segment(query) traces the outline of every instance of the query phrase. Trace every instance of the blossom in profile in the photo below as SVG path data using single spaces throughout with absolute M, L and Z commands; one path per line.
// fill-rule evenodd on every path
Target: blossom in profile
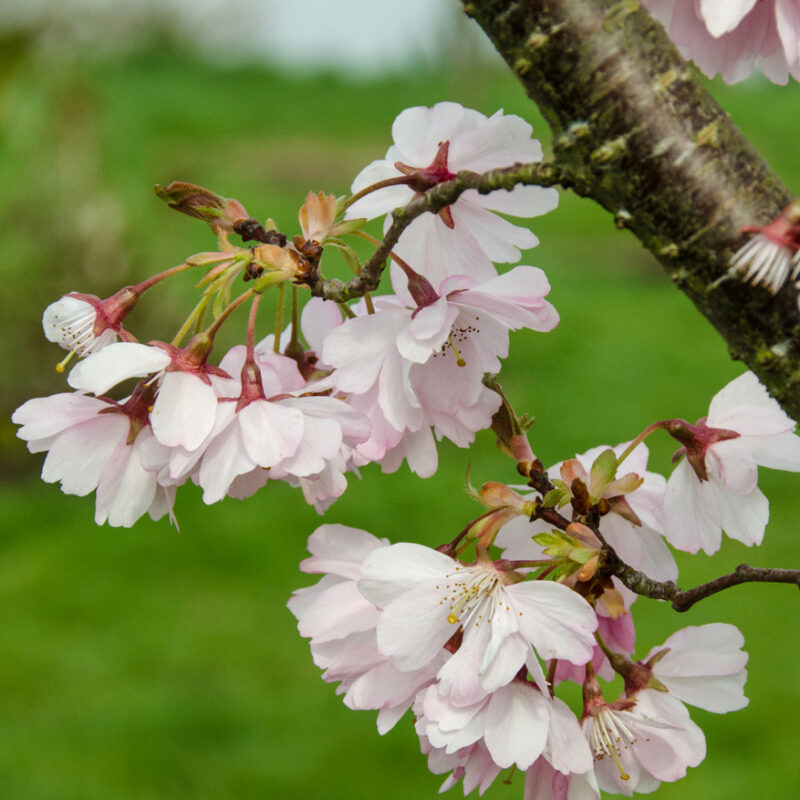
M 664 500 L 664 530 L 667 540 L 677 548 L 694 554 L 701 549 L 711 555 L 719 549 L 723 530 L 731 537 L 747 545 L 760 544 L 769 516 L 768 501 L 757 485 L 758 465 L 795 472 L 800 471 L 800 438 L 794 434 L 795 423 L 770 396 L 751 371 L 733 380 L 712 399 L 708 416 L 691 425 L 683 420 L 673 420 L 668 431 L 684 445 L 675 456 L 685 456 L 668 480 Z
M 134 339 L 122 326 L 122 321 L 135 305 L 141 294 L 132 287 L 126 287 L 104 300 L 93 295 L 77 293 L 68 293 L 47 307 L 43 313 L 42 324 L 46 338 L 79 357 L 83 357 L 96 352 L 120 338 L 129 342 Z M 63 370 L 66 361 L 59 364 L 59 371 Z
M 796 279 L 800 273 L 800 201 L 795 200 L 790 203 L 775 220 L 764 226 L 746 226 L 741 232 L 754 234 L 734 255 L 730 264 L 732 269 L 743 274 L 743 279 L 753 285 L 762 285 L 774 294 L 778 292 L 789 278 Z
M 800 80 L 800 8 L 795 0 L 644 0 L 645 7 L 664 24 L 675 43 L 685 57 L 693 60 L 702 71 L 711 78 L 720 73 L 727 84 L 739 82 L 750 76 L 756 64 L 773 83 L 786 84 L 790 75 Z
M 652 689 L 644 689 L 633 698 L 624 697 L 612 702 L 604 700 L 595 679 L 591 677 L 584 686 L 584 712 L 581 725 L 594 757 L 594 771 L 600 790 L 631 796 L 634 792 L 645 793 L 654 791 L 662 781 L 672 782 L 685 776 L 687 768 L 697 766 L 705 757 L 706 749 L 704 733 L 690 718 L 687 708 L 676 698 L 666 693 Z
M 417 107 L 403 110 L 392 126 L 393 143 L 384 158 L 367 166 L 354 180 L 352 191 L 356 194 L 377 183 L 387 181 L 388 185 L 364 196 L 348 209 L 347 218 L 380 216 L 408 203 L 418 194 L 439 183 L 454 178 L 459 171 L 483 172 L 494 168 L 511 166 L 518 162 L 541 161 L 542 149 L 539 141 L 531 138 L 532 127 L 520 117 L 499 112 L 490 117 L 452 102 L 441 102 L 431 108 Z M 437 286 L 450 275 L 467 273 L 479 280 L 486 280 L 496 275 L 492 262 L 517 262 L 521 250 L 535 246 L 539 241 L 529 230 L 512 224 L 496 213 L 522 217 L 539 216 L 556 207 L 559 198 L 555 189 L 532 186 L 517 186 L 511 191 L 499 190 L 483 196 L 470 189 L 437 215 L 423 214 L 406 227 L 394 251 Z
M 448 654 L 443 650 L 429 663 L 416 671 L 400 672 L 377 647 L 376 624 L 381 612 L 357 589 L 359 579 L 363 578 L 362 565 L 368 554 L 387 547 L 389 543 L 362 530 L 335 524 L 323 524 L 309 537 L 308 548 L 312 555 L 301 563 L 301 570 L 310 573 L 323 573 L 321 580 L 315 585 L 295 591 L 287 604 L 297 619 L 300 635 L 309 638 L 314 663 L 324 671 L 323 680 L 338 683 L 337 694 L 344 694 L 344 704 L 353 709 L 378 711 L 378 730 L 382 734 L 390 730 L 410 707 L 418 691 L 430 683 Z
M 745 667 L 749 655 L 742 650 L 744 639 L 740 631 L 733 625 L 722 623 L 711 623 L 703 625 L 684 628 L 671 635 L 663 644 L 650 652 L 644 664 L 669 693 L 685 703 L 717 713 L 725 713 L 743 708 L 749 703 L 743 689 L 747 676 Z

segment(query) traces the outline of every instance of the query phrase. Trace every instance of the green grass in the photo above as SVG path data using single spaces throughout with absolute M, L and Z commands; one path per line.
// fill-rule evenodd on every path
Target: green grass
M 408 719 L 382 739 L 374 731 L 374 713 L 351 713 L 320 678 L 284 604 L 292 590 L 311 581 L 297 572 L 307 537 L 321 520 L 288 486 L 271 486 L 249 501 L 204 507 L 196 490 L 181 489 L 177 510 L 182 532 L 144 520 L 131 530 L 94 527 L 92 500 L 67 497 L 34 479 L 42 457 L 30 457 L 5 421 L 0 440 L 3 467 L 0 600 L 6 611 L 0 630 L 0 771 L 3 796 L 15 800 L 203 800 L 264 798 L 347 800 L 433 797 L 440 780 L 427 772 Z M 63 380 L 50 369 L 61 354 L 40 340 L 39 315 L 46 302 L 71 289 L 105 294 L 213 245 L 204 228 L 167 210 L 151 195 L 151 185 L 180 177 L 242 199 L 252 214 L 290 228 L 307 189 L 344 192 L 358 169 L 386 150 L 392 118 L 404 107 L 452 98 L 491 114 L 498 107 L 527 116 L 546 141 L 547 129 L 509 74 L 423 75 L 353 86 L 328 76 L 300 81 L 258 69 L 224 70 L 176 55 L 146 54 L 117 64 L 19 64 L 0 91 L 0 207 L 3 211 L 3 335 L 0 339 L 1 404 L 9 411 L 28 396 L 63 390 Z M 518 408 L 536 414 L 533 446 L 547 464 L 598 444 L 623 442 L 656 418 L 702 416 L 713 393 L 742 370 L 728 359 L 724 344 L 629 233 L 616 231 L 609 217 L 590 203 L 564 194 L 559 211 L 532 222 L 542 244 L 522 259 L 547 270 L 562 323 L 551 335 L 518 334 L 500 379 Z M 662 605 L 638 600 L 636 616 L 642 655 L 680 626 L 722 620 L 742 627 L 751 653 L 748 709 L 728 717 L 694 713 L 707 734 L 709 756 L 685 781 L 659 789 L 656 798 L 792 797 L 798 702 L 796 592 L 781 586 L 745 586 L 713 598 L 680 617 Z M 461 490 L 468 461 L 474 482 L 516 479 L 487 433 L 469 453 L 443 444 L 440 471 L 428 481 L 367 468 L 325 518 L 389 537 L 435 544 L 450 539 L 477 510 Z M 715 93 L 791 187 L 800 184 L 794 141 L 798 90 L 755 83 L 731 89 L 714 84 Z M 762 478 L 774 516 L 763 549 L 754 552 L 729 541 L 717 557 L 679 558 L 685 587 L 716 576 L 742 562 L 793 567 L 800 559 L 793 515 L 797 479 L 768 472 Z M 149 338 L 167 338 L 190 306 L 190 280 L 159 288 L 130 321 Z M 512 790 L 498 783 L 487 798 L 522 797 L 519 775 Z M 656 439 L 653 461 L 666 470 L 672 447 Z M 242 319 L 231 323 L 230 341 L 242 337 Z

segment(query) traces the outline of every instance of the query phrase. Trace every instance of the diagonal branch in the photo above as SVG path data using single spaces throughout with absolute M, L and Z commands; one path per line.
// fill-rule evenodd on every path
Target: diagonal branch
M 462 0 L 466 12 L 482 27 L 549 122 L 558 160 L 572 165 L 581 179 L 572 186 L 581 195 L 591 197 L 613 214 L 619 226 L 628 227 L 657 258 L 678 287 L 685 292 L 727 341 L 732 358 L 745 361 L 789 414 L 800 421 L 800 318 L 795 287 L 788 285 L 775 297 L 727 276 L 730 257 L 744 242 L 742 226 L 767 223 L 776 217 L 792 197 L 680 57 L 664 31 L 637 2 L 629 0 Z
M 493 169 L 481 174 L 467 171 L 460 172 L 454 179 L 438 184 L 417 197 L 404 207 L 392 211 L 392 222 L 379 246 L 363 266 L 359 274 L 346 283 L 340 280 L 319 278 L 312 286 L 312 294 L 339 302 L 343 302 L 375 290 L 379 284 L 385 263 L 404 230 L 418 217 L 424 213 L 437 213 L 454 202 L 467 190 L 474 190 L 483 195 L 501 189 L 509 190 L 518 184 L 535 185 L 546 187 L 557 185 L 568 187 L 578 184 L 579 178 L 574 172 L 574 166 L 556 159 L 550 162 L 537 162 L 526 164 L 516 164 L 506 168 Z

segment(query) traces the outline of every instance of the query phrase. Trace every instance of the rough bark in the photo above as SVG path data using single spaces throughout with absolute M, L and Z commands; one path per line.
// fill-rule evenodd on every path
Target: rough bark
M 724 337 L 732 357 L 746 362 L 793 418 L 800 421 L 800 320 L 796 290 L 790 283 L 776 296 L 728 275 L 729 258 L 747 239 L 739 230 L 748 224 L 766 224 L 793 198 L 695 76 L 669 40 L 663 28 L 634 0 L 464 0 L 464 10 L 479 23 L 535 101 L 552 128 L 555 160 L 571 174 L 570 189 L 595 200 L 615 216 L 618 226 L 629 228 L 656 257 L 677 286 L 684 291 Z

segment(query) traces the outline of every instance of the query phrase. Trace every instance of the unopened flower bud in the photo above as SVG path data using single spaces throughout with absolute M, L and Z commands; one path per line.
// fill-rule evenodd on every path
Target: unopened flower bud
M 172 208 L 185 214 L 210 223 L 218 220 L 224 217 L 227 202 L 225 198 L 203 187 L 189 183 L 178 181 L 173 181 L 165 187 L 156 184 L 154 188 L 155 194 L 164 201 Z

